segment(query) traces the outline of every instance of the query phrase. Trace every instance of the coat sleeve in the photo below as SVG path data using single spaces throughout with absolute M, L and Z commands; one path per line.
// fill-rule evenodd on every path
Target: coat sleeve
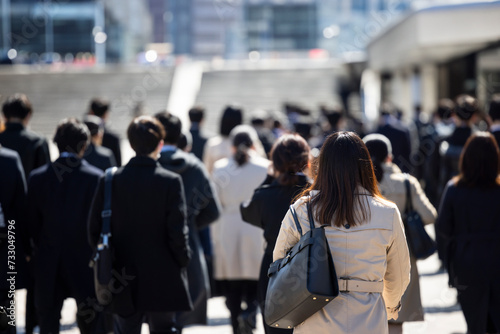
M 47 141 L 44 139 L 40 139 L 40 140 L 35 149 L 35 157 L 34 168 L 37 168 L 46 164 L 50 162 L 50 155 Z
M 413 207 L 419 214 L 421 218 L 425 225 L 434 223 L 437 216 L 436 210 L 427 197 L 421 187 L 417 179 L 413 177 L 408 178 L 410 181 L 412 197 L 412 203 Z
M 453 191 L 453 187 L 449 183 L 444 191 L 442 200 L 440 205 L 438 217 L 436 224 L 436 228 L 438 247 L 439 254 L 445 265 L 448 264 L 450 254 L 449 253 L 448 245 L 454 232 L 454 222 L 455 218 L 453 212 Z
M 27 203 L 27 227 L 28 237 L 34 240 L 35 245 L 38 241 L 38 238 L 41 231 L 43 222 L 42 219 L 42 214 L 41 210 L 39 206 L 39 197 L 38 193 L 40 186 L 41 188 L 39 177 L 36 175 L 31 174 L 29 180 L 28 184 Z
M 175 259 L 179 266 L 186 267 L 191 259 L 191 250 L 189 246 L 189 231 L 187 223 L 187 219 L 184 190 L 180 177 L 176 176 L 170 183 L 169 191 L 166 204 L 166 220 L 168 245 Z
M 275 246 L 273 253 L 273 261 L 284 258 L 286 254 L 300 239 L 300 235 L 296 228 L 291 212 L 288 210 L 282 222 L 281 226 Z
M 89 214 L 88 222 L 87 226 L 88 240 L 90 245 L 92 249 L 96 249 L 99 239 L 102 227 L 102 219 L 101 214 L 103 209 L 104 201 L 104 177 L 101 177 L 94 195 Z
M 194 196 L 191 205 L 196 206 L 193 208 L 188 208 L 188 210 L 193 209 L 197 214 L 195 219 L 197 228 L 201 229 L 216 221 L 220 216 L 221 210 L 219 201 L 215 189 L 215 187 L 211 181 L 206 169 L 200 162 L 199 175 L 200 181 L 199 186 L 194 189 Z
M 243 221 L 260 228 L 263 228 L 262 221 L 262 213 L 261 202 L 258 198 L 259 189 L 257 189 L 250 200 L 245 202 L 241 203 L 240 207 L 240 211 L 241 215 Z
M 387 250 L 387 267 L 384 279 L 384 285 L 383 296 L 386 306 L 388 319 L 397 319 L 401 305 L 401 299 L 410 281 L 410 258 L 402 221 L 398 210 L 395 208 L 393 215 L 393 222 L 392 226 L 393 230 L 393 236 L 392 241 Z

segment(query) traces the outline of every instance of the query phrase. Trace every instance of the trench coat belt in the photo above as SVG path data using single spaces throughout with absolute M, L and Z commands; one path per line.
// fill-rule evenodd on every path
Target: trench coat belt
M 383 292 L 384 284 L 383 280 L 379 282 L 373 281 L 365 281 L 354 279 L 349 279 L 341 278 L 338 280 L 339 286 L 339 290 L 342 292 L 362 292 L 381 293 Z

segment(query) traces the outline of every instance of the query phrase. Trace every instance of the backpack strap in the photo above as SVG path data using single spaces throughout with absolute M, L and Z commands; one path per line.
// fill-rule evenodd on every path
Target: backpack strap
M 110 226 L 112 212 L 111 210 L 112 180 L 113 176 L 117 169 L 117 167 L 108 168 L 105 172 L 104 189 L 104 200 L 103 209 L 101 213 L 102 221 L 102 225 L 101 236 L 103 245 L 107 247 L 108 245 L 108 239 L 111 235 Z
M 315 224 L 313 215 L 310 203 L 311 203 L 311 196 L 309 196 L 309 200 L 308 200 L 306 205 L 307 205 L 308 216 L 309 218 L 310 228 L 311 230 L 315 228 Z

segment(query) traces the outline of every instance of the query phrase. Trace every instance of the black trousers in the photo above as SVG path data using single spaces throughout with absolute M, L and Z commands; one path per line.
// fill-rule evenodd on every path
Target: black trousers
M 239 321 L 243 320 L 249 323 L 253 328 L 255 325 L 255 321 L 258 305 L 257 297 L 258 289 L 258 281 L 250 280 L 227 280 L 222 282 L 224 296 L 226 297 L 226 303 L 231 315 L 231 324 L 233 328 L 233 334 L 241 334 Z M 247 305 L 247 309 L 243 310 L 241 306 L 243 300 Z M 239 320 L 240 316 L 244 319 Z
M 151 334 L 156 334 L 165 333 L 163 334 L 179 333 L 175 327 L 175 312 L 137 312 L 132 315 L 127 317 L 122 317 L 114 313 L 114 334 L 140 334 L 143 321 L 149 323 L 149 329 Z
M 500 333 L 500 287 L 496 284 L 492 282 L 479 285 L 457 286 L 458 294 L 457 298 L 462 308 L 468 329 L 468 333 L 473 334 L 496 333 Z
M 76 282 L 70 278 L 66 271 L 60 268 L 55 283 L 56 288 L 52 300 L 44 305 L 44 301 L 36 300 L 37 311 L 40 330 L 40 334 L 58 334 L 60 330 L 60 322 L 61 312 L 65 298 L 72 297 L 76 300 L 77 308 L 76 320 L 81 334 L 94 334 L 97 330 L 97 325 L 100 321 L 103 314 L 103 307 L 97 304 L 97 301 L 93 295 L 92 291 L 83 291 L 81 286 Z

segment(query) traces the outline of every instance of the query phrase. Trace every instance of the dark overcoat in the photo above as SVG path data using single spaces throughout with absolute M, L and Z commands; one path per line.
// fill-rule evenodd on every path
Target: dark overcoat
M 50 162 L 50 156 L 47 142 L 44 138 L 29 130 L 19 123 L 10 123 L 6 123 L 6 128 L 4 132 L 0 133 L 0 144 L 17 152 L 20 156 L 26 178 L 30 175 L 31 171 L 45 164 Z
M 456 185 L 450 180 L 445 190 L 439 211 L 435 229 L 440 236 L 440 241 L 446 243 L 442 248 L 443 259 L 448 269 L 450 285 L 456 287 L 458 292 L 458 299 L 462 307 L 468 326 L 468 333 L 487 333 L 486 326 L 487 313 L 493 316 L 491 320 L 496 321 L 497 331 L 500 330 L 500 288 L 500 222 L 500 185 L 489 189 L 471 188 Z
M 105 133 L 104 131 L 102 142 L 102 146 L 107 148 L 111 150 L 115 159 L 116 163 L 116 164 L 119 168 L 122 164 L 121 148 L 120 143 L 120 138 L 118 135 L 111 131 L 106 128 L 105 129 Z
M 88 264 L 92 254 L 92 250 L 88 244 L 86 236 L 86 227 L 89 210 L 98 182 L 102 172 L 85 161 L 74 156 L 62 157 L 51 163 L 34 170 L 30 176 L 28 186 L 29 233 L 33 239 L 35 247 L 33 255 L 35 283 L 35 305 L 39 308 L 53 308 L 53 296 L 62 288 L 60 282 L 64 281 L 71 294 L 65 296 L 74 298 L 79 302 L 84 301 L 89 297 L 94 298 L 93 273 Z
M 267 245 L 262 261 L 259 279 L 259 302 L 264 305 L 268 281 L 267 272 L 273 259 L 273 252 L 280 229 L 282 221 L 294 199 L 303 189 L 309 185 L 306 176 L 300 175 L 297 184 L 293 185 L 282 185 L 276 180 L 269 178 L 260 187 L 256 189 L 252 198 L 249 203 L 243 203 L 240 207 L 241 214 L 243 220 L 251 224 L 264 229 L 264 235 Z M 266 333 L 287 333 L 287 330 L 278 329 L 274 329 L 266 325 Z M 289 333 L 293 332 L 290 329 Z
M 411 163 L 410 157 L 411 153 L 411 144 L 409 130 L 401 124 L 395 122 L 393 123 L 389 123 L 381 126 L 377 129 L 377 133 L 379 133 L 385 136 L 390 140 L 392 148 L 393 161 L 403 172 L 408 173 L 412 171 L 413 167 Z
M 0 225 L 0 290 L 8 289 L 7 272 L 17 272 L 16 288 L 23 288 L 25 282 L 20 282 L 25 280 L 26 269 L 24 246 L 27 244 L 24 212 L 26 196 L 26 184 L 24 174 L 19 156 L 15 151 L 2 147 L 0 147 Z M 14 235 L 14 253 L 15 259 L 9 258 L 15 265 L 14 269 L 8 267 L 8 235 L 9 221 L 14 221 L 12 225 L 15 226 L 10 231 L 15 233 L 10 235 Z
M 112 167 L 117 166 L 115 158 L 112 151 L 105 147 L 98 146 L 92 143 L 87 147 L 87 148 L 84 154 L 83 158 L 92 165 L 104 171 L 108 168 Z
M 181 177 L 163 168 L 152 158 L 141 156 L 132 158 L 127 165 L 117 170 L 112 180 L 112 193 L 111 242 L 114 248 L 115 256 L 114 269 L 123 276 L 120 282 L 123 288 L 113 296 L 112 307 L 113 312 L 124 315 L 130 312 L 150 312 L 191 310 L 191 302 L 188 289 L 186 269 L 191 257 L 191 252 L 188 242 L 188 231 L 183 187 Z M 101 180 L 93 202 L 89 220 L 89 241 L 92 247 L 96 249 L 102 226 L 101 213 L 103 209 L 104 193 L 104 179 Z M 132 303 L 133 310 L 129 309 Z
M 206 261 L 201 243 L 199 237 L 198 230 L 213 222 L 219 217 L 220 213 L 219 205 L 217 200 L 206 169 L 202 162 L 192 154 L 177 149 L 173 151 L 162 152 L 158 161 L 165 168 L 180 175 L 183 181 L 186 199 L 189 229 L 189 243 L 193 253 L 192 259 L 188 267 L 189 288 L 193 303 L 194 308 L 191 312 L 180 314 L 177 321 L 182 325 L 197 324 L 207 324 L 207 300 L 210 295 L 210 287 Z

